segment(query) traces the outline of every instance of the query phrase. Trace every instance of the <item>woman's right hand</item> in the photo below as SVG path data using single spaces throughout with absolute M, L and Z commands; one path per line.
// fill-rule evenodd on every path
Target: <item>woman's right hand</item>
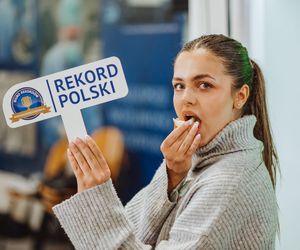
M 199 145 L 201 138 L 200 134 L 197 134 L 199 123 L 195 121 L 194 125 L 190 120 L 185 122 L 180 126 L 173 130 L 162 143 L 160 148 L 166 162 L 168 173 L 168 177 L 169 181 L 168 186 L 168 192 L 172 191 L 181 181 L 185 177 L 189 170 L 191 166 L 192 160 L 192 156 L 195 152 Z

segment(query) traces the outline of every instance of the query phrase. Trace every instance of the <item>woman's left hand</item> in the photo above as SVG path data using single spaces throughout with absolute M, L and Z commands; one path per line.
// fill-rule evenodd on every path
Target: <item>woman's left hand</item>
M 85 190 L 101 184 L 105 182 L 110 179 L 111 173 L 107 163 L 102 153 L 97 145 L 91 137 L 87 136 L 85 140 L 78 138 L 73 142 L 69 143 L 69 148 L 67 152 L 68 158 L 77 180 L 78 192 L 81 192 Z

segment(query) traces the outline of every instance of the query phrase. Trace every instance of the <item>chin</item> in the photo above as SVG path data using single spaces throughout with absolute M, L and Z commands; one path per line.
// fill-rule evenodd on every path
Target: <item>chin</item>
M 205 146 L 211 141 L 214 139 L 214 136 L 210 137 L 205 136 L 203 139 L 201 137 L 200 144 L 198 147 L 198 149 Z
M 207 145 L 208 142 L 202 141 L 201 139 L 200 144 L 198 147 L 198 149 L 199 149 Z

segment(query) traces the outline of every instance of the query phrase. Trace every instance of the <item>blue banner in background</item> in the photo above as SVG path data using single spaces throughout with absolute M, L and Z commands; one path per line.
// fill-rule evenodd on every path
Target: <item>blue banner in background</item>
M 160 149 L 161 143 L 173 128 L 172 118 L 176 116 L 173 107 L 172 97 L 173 91 L 171 82 L 173 73 L 173 61 L 181 46 L 183 23 L 183 18 L 180 14 L 174 15 L 171 21 L 163 22 L 132 23 L 132 20 L 128 23 L 122 15 L 122 7 L 119 1 L 105 0 L 102 5 L 101 34 L 103 41 L 103 57 L 116 56 L 120 58 L 128 84 L 129 89 L 129 93 L 126 98 L 103 105 L 105 116 L 105 123 L 109 125 L 113 125 L 118 127 L 124 135 L 127 149 L 134 153 L 138 162 L 134 163 L 140 166 L 143 186 L 149 183 L 155 171 L 159 166 L 163 158 Z
M 38 72 L 38 45 L 37 40 L 38 21 L 37 23 L 38 15 L 38 4 L 37 0 L 11 0 L 9 1 L 0 1 L 0 14 L 1 18 L 0 27 L 0 68 L 8 70 L 24 70 L 36 73 Z

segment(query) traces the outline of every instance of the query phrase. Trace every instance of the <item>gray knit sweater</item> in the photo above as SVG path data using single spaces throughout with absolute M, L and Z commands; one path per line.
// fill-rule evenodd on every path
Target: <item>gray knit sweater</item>
M 193 158 L 193 164 L 187 176 L 168 197 L 167 186 L 168 182 L 165 161 L 161 164 L 150 184 L 136 194 L 132 200 L 124 208 L 121 203 L 110 180 L 103 184 L 77 194 L 53 208 L 53 210 L 76 249 L 138 249 L 160 249 L 167 250 L 200 249 L 274 249 L 274 245 L 278 222 L 276 198 L 268 172 L 262 159 L 263 144 L 254 138 L 253 131 L 256 120 L 255 116 L 245 116 L 229 124 L 208 144 L 197 151 Z

